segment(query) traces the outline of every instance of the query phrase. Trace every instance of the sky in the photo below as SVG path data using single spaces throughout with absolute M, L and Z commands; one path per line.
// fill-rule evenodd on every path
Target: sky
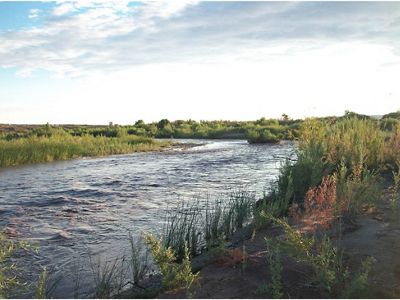
M 206 2 L 191 0 L 181 0 L 134 2 L 123 0 L 100 1 L 86 0 L 59 0 L 52 2 L 0 2 L 0 123 L 35 124 L 107 124 L 111 121 L 118 124 L 131 124 L 140 119 L 148 122 L 162 119 L 227 120 L 254 120 L 262 117 L 275 118 L 285 113 L 294 119 L 315 116 L 341 115 L 347 110 L 370 115 L 380 115 L 400 109 L 400 2 Z

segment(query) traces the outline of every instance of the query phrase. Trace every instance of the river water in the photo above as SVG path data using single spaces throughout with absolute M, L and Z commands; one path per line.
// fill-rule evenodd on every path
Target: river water
M 18 262 L 28 280 L 36 280 L 38 272 L 43 265 L 55 276 L 63 275 L 54 292 L 53 297 L 72 297 L 73 284 L 71 278 L 77 265 L 87 266 L 87 254 L 111 257 L 119 254 L 127 245 L 128 230 L 135 234 L 160 228 L 166 209 L 175 205 L 183 199 L 187 200 L 208 197 L 212 199 L 224 193 L 241 189 L 254 192 L 259 196 L 270 188 L 277 176 L 279 166 L 294 149 L 294 145 L 286 142 L 278 145 L 250 145 L 245 141 L 179 140 L 184 143 L 198 143 L 202 145 L 184 150 L 179 149 L 163 152 L 138 153 L 97 158 L 86 158 L 68 161 L 9 168 L 0 170 L 0 227 L 5 228 L 9 236 L 39 245 L 39 253 L 19 256 Z

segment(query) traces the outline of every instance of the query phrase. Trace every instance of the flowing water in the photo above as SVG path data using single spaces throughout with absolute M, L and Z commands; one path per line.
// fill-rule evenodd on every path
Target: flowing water
M 135 234 L 160 228 L 167 207 L 172 207 L 183 199 L 193 199 L 197 197 L 218 198 L 222 193 L 242 189 L 255 192 L 259 196 L 269 189 L 277 177 L 280 164 L 294 150 L 293 143 L 284 143 L 277 145 L 249 145 L 246 141 L 182 140 L 180 142 L 198 143 L 202 145 L 184 150 L 178 149 L 164 152 L 138 153 L 97 158 L 86 158 L 68 161 L 18 167 L 0 170 L 0 227 L 5 228 L 9 235 L 39 246 L 39 253 L 23 256 L 18 259 L 25 271 L 25 277 L 35 281 L 39 269 L 44 266 L 54 274 L 63 275 L 54 293 L 54 297 L 72 297 L 73 284 L 71 279 L 74 268 L 79 265 L 88 267 L 87 254 L 111 257 L 120 254 L 128 245 L 127 238 L 128 230 Z

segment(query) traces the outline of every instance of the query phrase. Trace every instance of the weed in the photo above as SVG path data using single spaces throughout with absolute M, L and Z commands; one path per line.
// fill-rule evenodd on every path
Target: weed
M 46 268 L 45 267 L 39 277 L 35 294 L 35 297 L 38 299 L 44 299 L 48 298 L 47 295 L 46 290 L 46 286 L 48 279 L 48 273 Z
M 125 258 L 116 258 L 112 260 L 106 260 L 102 262 L 99 256 L 97 260 L 97 263 L 93 263 L 91 256 L 89 256 L 95 286 L 94 291 L 94 296 L 97 298 L 110 298 L 114 296 L 119 294 L 124 286 L 124 280 L 126 277 L 125 262 Z
M 340 298 L 366 298 L 369 296 L 367 292 L 368 290 L 368 276 L 373 264 L 377 261 L 372 257 L 367 257 L 363 262 L 360 270 L 353 278 L 343 291 Z
M 267 245 L 267 263 L 268 261 L 271 277 L 271 283 L 267 287 L 267 291 L 271 294 L 273 299 L 279 299 L 283 297 L 282 271 L 282 265 L 281 261 L 279 248 L 275 245 L 273 243 L 271 239 L 265 238 L 265 241 Z
M 306 264 L 312 267 L 314 280 L 317 286 L 324 292 L 331 297 L 339 295 L 343 292 L 345 296 L 349 296 L 359 292 L 365 288 L 369 272 L 371 267 L 374 262 L 374 258 L 369 258 L 363 262 L 360 270 L 353 278 L 350 273 L 343 263 L 342 253 L 338 252 L 337 248 L 333 245 L 331 240 L 325 235 L 320 239 L 316 239 L 315 236 L 310 237 L 302 236 L 300 232 L 292 228 L 288 223 L 283 220 L 277 219 L 270 216 L 271 220 L 283 228 L 285 232 L 285 237 L 278 239 L 278 246 L 280 250 L 294 258 L 297 262 Z
M 222 234 L 221 229 L 222 216 L 223 210 L 221 201 L 217 200 L 213 205 L 207 200 L 204 215 L 204 236 L 206 243 L 206 247 L 208 250 L 213 247 L 218 245 L 220 238 Z
M 129 262 L 130 264 L 130 269 L 132 274 L 133 284 L 138 285 L 140 281 L 144 279 L 149 270 L 149 264 L 148 249 L 143 247 L 144 246 L 141 240 L 134 240 L 133 236 L 129 232 L 130 252 Z
M 13 254 L 16 249 L 16 245 L 12 241 L 8 240 L 2 232 L 0 232 L 0 298 L 6 298 L 11 289 L 21 284 L 19 282 L 15 274 L 16 266 L 8 261 Z
M 393 183 L 391 187 L 390 188 L 390 199 L 391 205 L 392 207 L 396 207 L 398 205 L 398 201 L 400 192 L 400 161 L 399 159 L 396 163 L 397 167 L 397 171 L 392 171 L 392 177 Z
M 197 254 L 200 248 L 200 240 L 201 230 L 199 224 L 201 220 L 201 208 L 198 201 L 192 202 L 186 202 L 182 201 L 180 205 L 176 209 L 167 211 L 166 220 L 163 232 L 163 240 L 165 248 L 172 248 L 179 262 L 184 258 L 184 250 L 186 242 L 190 252 L 193 256 Z
M 147 234 L 149 235 L 145 235 L 145 242 L 150 248 L 154 261 L 159 268 L 162 276 L 162 283 L 165 289 L 181 288 L 185 288 L 188 294 L 192 284 L 196 281 L 198 277 L 198 273 L 194 274 L 192 272 L 189 257 L 189 250 L 187 244 L 185 244 L 184 251 L 184 256 L 181 264 L 176 263 L 176 258 L 174 252 L 171 247 L 165 247 L 161 240 L 157 240 L 153 235 Z

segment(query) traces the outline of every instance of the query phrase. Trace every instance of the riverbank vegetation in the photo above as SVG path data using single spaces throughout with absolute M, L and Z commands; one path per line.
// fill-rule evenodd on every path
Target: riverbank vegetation
M 187 201 L 168 211 L 163 228 L 157 235 L 146 234 L 141 241 L 131 242 L 132 255 L 129 259 L 121 258 L 110 266 L 98 269 L 95 291 L 94 297 L 155 297 L 154 290 L 162 297 L 218 297 L 228 298 L 240 296 L 274 298 L 344 298 L 400 296 L 394 287 L 375 287 L 370 277 L 377 263 L 383 261 L 371 256 L 361 256 L 348 252 L 343 246 L 345 232 L 357 230 L 354 224 L 360 218 L 371 214 L 375 217 L 381 206 L 390 203 L 391 213 L 398 207 L 400 174 L 400 124 L 392 114 L 376 121 L 366 116 L 347 113 L 343 118 L 305 119 L 298 127 L 299 142 L 296 155 L 287 159 L 282 166 L 276 184 L 259 200 L 251 192 L 239 191 L 230 193 L 226 199 Z M 239 291 L 234 287 L 240 282 L 241 294 L 231 294 Z M 387 274 L 376 274 L 373 276 L 389 276 L 391 271 L 388 267 Z M 128 277 L 127 262 L 132 275 Z M 152 259 L 147 260 L 148 253 L 152 253 Z
M 133 152 L 158 150 L 169 145 L 169 142 L 159 142 L 147 137 L 141 137 L 133 135 L 127 135 L 122 132 L 115 136 L 110 137 L 102 135 L 96 136 L 88 134 L 77 136 L 73 135 L 61 128 L 56 128 L 48 125 L 41 128 L 21 134 L 20 133 L 12 135 L 6 134 L 0 137 L 0 167 L 14 166 L 23 164 L 47 162 L 83 157 L 98 156 L 129 153 Z
M 118 137 L 122 135 L 131 135 L 153 138 L 216 139 L 253 139 L 253 136 L 269 134 L 279 140 L 286 139 L 293 139 L 298 136 L 298 131 L 301 120 L 291 120 L 288 116 L 284 115 L 281 119 L 268 119 L 264 118 L 254 121 L 205 121 L 183 120 L 170 121 L 167 119 L 163 119 L 157 122 L 146 123 L 141 120 L 136 121 L 133 125 L 127 125 L 123 126 L 110 123 L 109 126 L 67 125 L 63 125 L 53 126 L 61 129 L 73 136 L 85 136 L 90 135 L 95 137 L 99 136 L 110 137 Z M 45 126 L 33 125 L 1 125 L 0 130 L 8 140 L 21 137 L 26 137 L 34 135 L 45 135 L 49 125 Z
M 254 121 L 207 121 L 179 120 L 171 122 L 165 118 L 158 122 L 146 123 L 140 120 L 133 125 L 119 126 L 111 123 L 107 126 L 71 125 L 0 125 L 0 167 L 4 167 L 29 163 L 48 162 L 86 156 L 97 156 L 128 153 L 133 152 L 158 150 L 168 144 L 153 140 L 153 138 L 222 139 L 245 139 L 250 143 L 277 143 L 283 140 L 294 140 L 299 138 L 303 120 L 292 120 L 284 113 L 280 119 L 268 119 L 264 118 Z M 382 132 L 390 132 L 398 127 L 399 119 L 398 113 L 393 113 L 386 115 L 380 120 L 351 112 L 347 112 L 343 117 L 330 117 L 315 119 L 322 124 L 329 126 L 344 119 L 352 118 L 364 121 L 379 127 Z M 336 142 L 331 139 L 328 143 Z
M 376 262 L 375 257 L 365 257 L 349 256 L 340 246 L 344 229 L 351 225 L 360 216 L 377 209 L 379 202 L 388 200 L 383 195 L 384 187 L 392 185 L 390 191 L 396 194 L 398 190 L 398 181 L 400 146 L 400 127 L 398 123 L 389 130 L 377 121 L 349 114 L 343 118 L 332 120 L 308 119 L 301 123 L 299 145 L 296 157 L 286 161 L 281 170 L 281 174 L 271 192 L 261 199 L 256 200 L 244 192 L 229 202 L 180 207 L 174 216 L 167 219 L 167 229 L 160 238 L 166 248 L 182 254 L 182 245 L 193 245 L 190 252 L 194 256 L 200 252 L 215 253 L 212 249 L 219 249 L 218 256 L 226 257 L 221 261 L 234 261 L 246 269 L 246 251 L 239 248 L 231 250 L 224 248 L 225 243 L 233 238 L 233 233 L 248 228 L 252 238 L 259 232 L 272 229 L 281 232 L 266 239 L 268 273 L 267 282 L 257 289 L 258 296 L 273 297 L 300 297 L 310 295 L 318 297 L 364 297 L 371 294 L 369 276 Z M 309 282 L 302 284 L 301 289 L 285 289 L 291 285 L 299 286 L 293 280 L 300 280 L 299 273 L 284 275 L 283 271 L 294 264 L 300 274 L 307 274 Z M 199 297 L 204 297 L 204 291 L 210 283 L 205 279 L 199 284 L 207 284 L 192 291 Z M 211 260 L 217 265 L 221 258 Z M 177 296 L 180 292 L 171 292 Z M 228 282 L 233 279 L 225 278 Z

